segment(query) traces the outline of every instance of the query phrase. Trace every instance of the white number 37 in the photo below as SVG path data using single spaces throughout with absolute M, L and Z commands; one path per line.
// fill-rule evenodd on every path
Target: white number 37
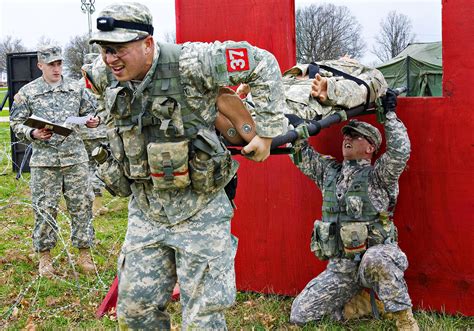
M 227 65 L 228 71 L 232 72 L 233 71 L 240 71 L 249 70 L 248 51 L 246 48 L 240 48 L 238 49 L 226 49 L 227 61 Z

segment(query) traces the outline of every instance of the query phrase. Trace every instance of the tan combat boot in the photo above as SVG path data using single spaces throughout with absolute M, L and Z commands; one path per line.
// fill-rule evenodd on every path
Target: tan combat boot
M 402 331 L 419 331 L 419 327 L 417 322 L 412 313 L 411 307 L 410 309 L 408 309 L 392 313 L 394 319 L 396 323 L 397 330 Z
M 55 271 L 52 262 L 52 258 L 50 252 L 51 251 L 43 251 L 45 252 L 40 252 L 39 265 L 39 272 L 40 276 L 46 277 L 49 278 L 53 278 Z
M 364 290 L 362 290 L 356 295 L 344 306 L 343 311 L 343 315 L 346 320 L 350 320 L 373 315 L 372 314 L 372 309 L 370 301 L 370 294 Z M 380 316 L 384 315 L 385 312 L 383 303 L 380 300 L 376 299 L 376 303 Z
M 93 201 L 93 205 L 92 209 L 93 215 L 102 215 L 106 214 L 109 210 L 106 206 L 103 206 L 100 200 L 96 197 Z
M 78 267 L 85 273 L 88 274 L 94 274 L 96 269 L 91 256 L 90 249 L 88 248 L 82 248 L 84 249 L 79 249 L 79 256 L 77 262 Z

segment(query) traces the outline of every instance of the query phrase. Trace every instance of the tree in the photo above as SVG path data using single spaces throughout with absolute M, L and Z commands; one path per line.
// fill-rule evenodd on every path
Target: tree
M 296 10 L 296 33 L 297 55 L 297 61 L 301 63 L 308 63 L 314 61 L 328 59 L 336 59 L 342 56 L 347 55 L 353 58 L 360 58 L 364 53 L 365 43 L 361 38 L 362 25 L 351 14 L 349 9 L 345 6 L 336 6 L 332 4 L 313 5 Z
M 0 42 L 0 72 L 5 71 L 6 71 L 6 63 L 7 53 L 25 52 L 27 49 L 22 43 L 21 39 L 16 39 L 11 36 L 5 36 Z
M 412 27 L 411 20 L 405 15 L 392 10 L 380 23 L 380 33 L 375 38 L 376 42 L 372 49 L 372 53 L 377 56 L 380 61 L 385 62 L 396 56 L 407 46 L 415 40 L 415 35 L 412 31 Z
M 76 36 L 71 38 L 66 46 L 63 51 L 64 61 L 65 66 L 67 69 L 67 73 L 71 78 L 78 79 L 82 77 L 81 72 L 81 68 L 84 62 L 85 55 L 89 53 L 89 46 L 88 42 L 89 38 L 88 34 L 85 34 L 81 36 Z M 100 53 L 95 45 L 92 49 L 92 53 Z
M 59 43 L 55 40 L 47 36 L 43 35 L 38 39 L 38 40 L 36 44 L 36 50 L 37 50 L 43 46 L 46 45 L 59 45 Z

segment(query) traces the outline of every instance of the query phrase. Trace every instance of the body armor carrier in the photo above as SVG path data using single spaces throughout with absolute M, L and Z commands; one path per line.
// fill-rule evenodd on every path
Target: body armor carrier
M 322 221 L 315 221 L 311 245 L 312 250 L 318 258 L 323 260 L 335 257 L 341 257 L 359 260 L 367 248 L 378 244 L 389 243 L 396 240 L 395 227 L 389 216 L 388 212 L 378 212 L 371 203 L 368 194 L 369 175 L 374 170 L 372 166 L 366 167 L 357 173 L 344 196 L 338 199 L 336 192 L 337 177 L 342 165 L 338 164 L 329 171 L 327 183 L 324 188 L 322 212 Z
M 135 90 L 131 90 L 126 83 L 114 81 L 106 91 L 106 107 L 112 117 L 115 127 L 107 131 L 112 158 L 122 165 L 124 176 L 130 180 L 138 181 L 152 179 L 154 189 L 160 190 L 183 189 L 192 184 L 193 191 L 211 193 L 224 187 L 235 174 L 237 169 L 237 162 L 233 160 L 211 125 L 191 109 L 186 99 L 180 77 L 179 60 L 182 46 L 171 44 L 159 44 L 160 54 L 149 83 L 145 81 Z M 146 88 L 147 96 L 142 93 Z

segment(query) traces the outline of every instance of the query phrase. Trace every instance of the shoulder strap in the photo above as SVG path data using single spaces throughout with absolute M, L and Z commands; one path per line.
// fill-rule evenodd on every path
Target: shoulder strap
M 170 95 L 181 93 L 182 89 L 179 80 L 179 59 L 181 48 L 181 46 L 176 44 L 158 43 L 160 50 L 158 61 L 154 76 L 155 80 L 161 79 L 161 84 L 155 87 L 154 95 Z M 173 77 L 176 80 L 172 81 Z
M 181 81 L 179 66 L 179 62 L 182 48 L 182 45 L 177 44 L 159 43 L 158 44 L 160 51 L 158 62 L 154 75 L 155 85 L 153 91 L 153 96 L 165 96 L 170 97 L 181 103 L 181 114 L 186 136 L 190 137 L 195 135 L 201 127 L 206 126 L 205 120 L 196 112 L 192 111 L 186 99 Z
M 325 65 L 319 64 L 320 69 L 321 68 L 328 71 L 353 81 L 359 84 L 359 85 L 363 85 L 366 87 L 367 91 L 366 104 L 365 102 L 364 108 L 367 109 L 369 105 L 370 101 L 370 89 L 367 83 L 364 81 L 356 77 L 339 70 Z M 313 62 L 310 64 L 317 65 L 318 65 L 318 64 L 317 64 Z

